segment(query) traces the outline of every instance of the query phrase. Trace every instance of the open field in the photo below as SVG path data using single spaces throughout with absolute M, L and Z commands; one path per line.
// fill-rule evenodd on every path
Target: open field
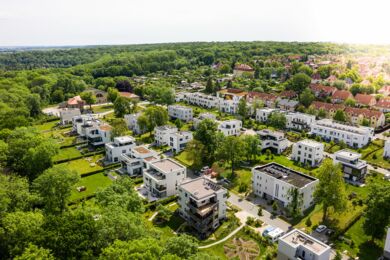
M 110 185 L 111 185 L 112 181 L 109 177 L 105 176 L 102 172 L 96 174 L 84 177 L 76 184 L 76 187 L 85 186 L 86 190 L 82 192 L 78 192 L 75 188 L 72 192 L 70 199 L 72 201 L 86 197 L 93 194 L 100 188 L 104 188 Z
M 92 109 L 94 113 L 101 113 L 110 111 L 114 109 L 114 106 L 111 104 L 103 104 L 105 105 L 93 106 Z
M 81 175 L 91 172 L 104 169 L 103 168 L 103 167 L 97 164 L 97 163 L 102 157 L 101 153 L 100 155 L 96 155 L 75 160 L 58 164 L 60 166 L 66 166 L 70 168 L 71 170 L 75 170 L 77 172 Z
M 82 155 L 80 151 L 74 147 L 70 147 L 66 148 L 60 149 L 58 154 L 54 156 L 53 160 L 55 161 L 59 161 L 68 159 L 72 159 L 78 157 Z

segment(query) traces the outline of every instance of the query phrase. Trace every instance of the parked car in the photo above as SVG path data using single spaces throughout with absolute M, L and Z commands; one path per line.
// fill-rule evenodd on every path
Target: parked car
M 316 232 L 321 233 L 327 229 L 328 228 L 324 225 L 319 225 L 315 230 Z

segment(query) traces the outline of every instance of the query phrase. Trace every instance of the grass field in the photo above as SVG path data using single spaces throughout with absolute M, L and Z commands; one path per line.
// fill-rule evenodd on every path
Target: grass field
M 86 190 L 82 192 L 78 192 L 75 188 L 72 192 L 70 199 L 72 201 L 83 198 L 90 195 L 94 194 L 99 188 L 104 188 L 112 184 L 112 180 L 106 176 L 105 177 L 103 173 L 98 173 L 93 175 L 87 176 L 83 178 L 77 183 L 76 187 L 82 186 L 86 186 Z
M 174 157 L 177 160 L 181 163 L 188 167 L 192 166 L 193 163 L 192 160 L 188 160 L 187 158 L 187 154 L 189 154 L 185 151 L 182 151 L 182 152 Z
M 80 151 L 74 147 L 70 147 L 68 148 L 64 148 L 59 150 L 59 153 L 55 156 L 54 156 L 53 160 L 56 161 L 64 160 L 68 159 L 72 159 L 78 157 L 82 155 Z
M 95 114 L 96 113 L 101 113 L 109 111 L 114 110 L 114 107 L 111 103 L 110 105 L 104 104 L 106 105 L 93 106 L 92 108 Z
M 236 193 L 240 193 L 239 189 L 241 184 L 245 185 L 249 190 L 251 187 L 251 179 L 252 175 L 251 170 L 247 169 L 239 169 L 235 170 L 235 176 L 231 176 L 231 170 L 229 169 L 225 169 L 220 175 L 224 177 L 231 181 L 231 186 L 230 184 L 229 190 L 232 191 Z M 245 190 L 245 191 L 241 193 L 244 193 L 248 190 Z
M 34 125 L 35 128 L 42 132 L 45 131 L 53 130 L 51 129 L 54 128 L 57 124 L 58 126 L 59 121 L 50 121 L 52 122 L 47 122 L 43 124 L 38 125 Z
M 71 170 L 75 170 L 76 171 L 81 175 L 94 171 L 101 170 L 103 169 L 103 167 L 97 164 L 97 161 L 102 158 L 102 154 L 98 155 L 83 158 L 59 164 L 57 165 L 62 166 L 66 166 L 70 168 Z M 91 163 L 95 163 L 95 166 L 92 166 Z M 86 160 L 90 157 L 90 161 Z

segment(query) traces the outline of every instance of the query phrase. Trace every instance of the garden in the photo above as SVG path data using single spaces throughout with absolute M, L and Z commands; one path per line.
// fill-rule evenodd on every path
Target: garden
M 104 188 L 112 184 L 112 180 L 108 177 L 102 172 L 91 175 L 81 178 L 79 182 L 76 185 L 76 187 L 80 187 L 83 186 L 86 188 L 85 190 L 80 192 L 76 189 L 73 190 L 70 199 L 72 202 L 75 201 L 85 198 L 92 195 L 100 188 Z
M 102 158 L 103 158 L 101 154 L 91 156 L 78 159 L 58 164 L 59 165 L 68 167 L 68 168 L 77 172 L 81 175 L 84 175 L 93 172 L 101 170 L 103 170 L 103 168 L 99 162 Z

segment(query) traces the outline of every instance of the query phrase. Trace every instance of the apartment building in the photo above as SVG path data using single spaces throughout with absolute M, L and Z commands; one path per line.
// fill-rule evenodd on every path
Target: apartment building
M 170 139 L 170 135 L 178 132 L 178 128 L 174 126 L 170 125 L 165 125 L 163 126 L 159 126 L 155 127 L 154 132 L 155 130 L 155 141 L 158 146 L 160 146 L 169 145 Z
M 386 158 L 390 158 L 390 140 L 386 140 L 385 142 L 384 149 L 383 157 Z
M 218 130 L 222 132 L 224 135 L 225 136 L 236 136 L 240 135 L 242 126 L 242 121 L 234 119 L 230 120 L 228 120 L 219 122 Z
M 278 108 L 282 109 L 281 110 L 290 111 L 294 112 L 297 106 L 298 106 L 299 102 L 295 100 L 284 99 L 280 99 L 277 103 Z
M 263 198 L 268 199 L 275 200 L 281 203 L 285 208 L 291 201 L 289 194 L 290 189 L 298 189 L 302 197 L 303 202 L 301 209 L 302 211 L 308 208 L 314 204 L 313 195 L 315 188 L 319 181 L 315 178 L 293 170 L 273 162 L 268 164 L 260 166 L 255 166 L 252 170 L 252 182 L 254 194 Z
M 104 123 L 100 123 L 102 122 L 95 120 L 97 121 L 92 121 L 88 123 L 85 127 L 85 136 L 88 141 L 88 144 L 93 146 L 95 147 L 103 145 L 111 141 L 111 135 L 112 127 L 108 124 Z
M 291 158 L 295 161 L 301 162 L 302 164 L 306 164 L 312 166 L 310 167 L 314 167 L 320 164 L 323 158 L 323 154 L 324 146 L 322 143 L 307 139 L 305 139 L 293 144 Z
M 150 163 L 160 160 L 157 152 L 146 147 L 147 146 L 141 145 L 143 146 L 136 146 L 131 148 L 129 153 L 121 154 L 120 160 L 122 167 L 117 171 L 122 174 L 126 174 L 132 176 L 137 176 L 142 175 L 143 169 L 148 169 Z
M 139 124 L 138 123 L 138 119 L 141 115 L 142 113 L 140 112 L 138 113 L 128 114 L 124 115 L 124 119 L 128 128 L 135 134 L 143 134 L 144 132 L 144 130 L 140 128 Z
M 219 98 L 215 96 L 208 95 L 198 92 L 194 92 L 196 93 L 187 93 L 183 95 L 185 96 L 184 99 L 190 104 L 191 104 L 211 109 L 212 108 L 219 108 L 219 106 L 220 98 Z
M 179 185 L 186 177 L 186 167 L 173 160 L 169 158 L 165 158 L 154 162 L 151 162 L 148 169 L 144 169 L 143 174 L 143 178 L 144 188 L 147 190 L 149 199 L 159 199 L 175 195 L 177 194 Z
M 334 153 L 334 163 L 340 163 L 341 165 L 342 171 L 344 174 L 344 178 L 349 181 L 358 182 L 364 182 L 365 177 L 367 173 L 367 165 L 366 161 L 362 160 L 360 160 L 361 156 L 361 154 L 349 150 L 343 149 L 345 150 L 341 150 Z
M 290 112 L 286 114 L 286 128 L 288 129 L 292 129 L 297 131 L 301 131 L 310 130 L 310 126 L 314 121 L 315 123 L 315 117 L 316 116 L 307 114 L 296 112 Z
M 186 122 L 191 121 L 193 118 L 193 112 L 192 108 L 184 106 L 178 105 L 169 105 L 168 108 L 168 115 L 173 119 L 179 119 Z
M 211 234 L 221 223 L 226 217 L 226 212 L 227 190 L 223 188 L 210 179 L 205 177 L 194 179 L 182 182 L 179 187 L 178 197 L 179 213 L 187 222 L 191 226 L 199 233 L 200 237 L 205 238 Z
M 178 131 L 180 132 L 173 133 L 169 135 L 169 144 L 168 144 L 172 149 L 173 152 L 178 153 L 185 149 L 187 143 L 193 139 L 193 135 L 192 132 L 188 131 Z
M 289 143 L 283 132 L 276 131 L 272 131 L 268 129 L 264 129 L 257 132 L 261 141 L 261 149 L 264 150 L 269 149 L 275 153 L 279 154 L 283 152 L 288 146 Z
M 232 89 L 224 89 L 217 92 L 217 97 L 220 98 L 219 105 L 219 110 L 226 113 L 235 114 L 237 113 L 239 101 L 243 98 L 246 99 L 248 93 L 247 92 L 240 89 L 236 89 L 230 88 Z
M 370 126 L 374 128 L 380 127 L 385 125 L 386 119 L 384 113 L 380 111 L 362 108 L 358 108 L 348 107 L 345 110 L 345 112 L 348 117 L 350 122 L 354 124 L 358 124 L 360 125 L 362 124 L 364 120 L 368 120 Z
M 333 118 L 338 109 L 344 111 L 345 107 L 343 104 L 334 104 L 317 101 L 313 101 L 315 102 L 312 102 L 311 107 L 313 107 L 316 111 L 322 110 L 326 113 L 326 117 L 329 118 Z
M 279 238 L 278 247 L 277 260 L 302 260 L 306 259 L 315 260 L 327 260 L 331 259 L 331 247 L 298 229 L 295 229 L 290 232 L 286 234 Z
M 256 109 L 256 121 L 261 122 L 267 122 L 270 115 L 275 112 L 279 112 L 280 111 L 279 109 L 271 108 L 262 108 L 260 109 Z
M 130 152 L 132 147 L 136 147 L 136 143 L 135 138 L 134 138 L 130 136 L 123 136 L 119 137 L 115 137 L 113 141 L 105 144 L 105 149 L 106 153 L 105 160 L 106 161 L 110 163 L 119 162 L 121 154 L 126 154 Z
M 198 117 L 193 119 L 193 127 L 196 129 L 200 122 L 206 119 L 209 119 L 213 121 L 216 121 L 217 119 L 216 115 L 212 113 L 207 113 L 207 112 L 205 113 L 200 113 Z
M 60 113 L 60 119 L 61 125 L 65 125 L 70 124 L 74 121 L 72 121 L 73 118 L 81 115 L 80 109 L 76 108 L 63 108 L 62 110 L 61 108 L 59 115 Z
M 332 141 L 337 142 L 341 141 L 345 142 L 348 146 L 356 148 L 360 148 L 365 146 L 372 140 L 374 133 L 374 129 L 369 127 L 358 126 L 354 126 L 345 124 L 337 123 L 329 119 L 323 119 L 312 123 L 311 128 L 310 134 L 319 136 L 327 141 Z
M 84 114 L 86 115 L 81 115 L 73 117 L 72 120 L 72 131 L 78 134 L 79 136 L 84 137 L 85 137 L 85 128 L 91 124 L 89 122 L 95 121 L 96 120 L 94 116 L 90 114 Z

